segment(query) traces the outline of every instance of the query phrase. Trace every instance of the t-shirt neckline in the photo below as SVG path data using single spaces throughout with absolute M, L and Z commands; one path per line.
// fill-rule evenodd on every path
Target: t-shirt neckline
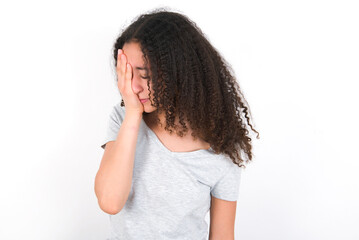
M 144 126 L 147 130 L 147 132 L 149 132 L 150 137 L 162 150 L 168 154 L 173 155 L 184 155 L 188 156 L 192 155 L 196 155 L 204 153 L 212 152 L 214 150 L 210 147 L 209 149 L 201 149 L 193 151 L 187 152 L 174 152 L 170 150 L 161 142 L 157 136 L 149 126 L 147 126 L 147 125 L 143 118 L 142 118 L 141 122 L 142 121 Z

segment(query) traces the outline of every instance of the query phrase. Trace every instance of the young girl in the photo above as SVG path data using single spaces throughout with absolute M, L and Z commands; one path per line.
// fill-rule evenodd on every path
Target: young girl
M 114 57 L 117 75 L 117 84 L 123 101 L 115 105 L 110 115 L 107 134 L 103 143 L 104 153 L 95 181 L 95 191 L 100 208 L 110 216 L 111 232 L 111 239 L 140 240 L 157 239 L 189 239 L 198 240 L 213 239 L 234 239 L 234 227 L 241 172 L 244 162 L 249 162 L 252 158 L 249 132 L 244 120 L 258 134 L 249 122 L 248 107 L 236 81 L 225 61 L 204 36 L 200 29 L 187 16 L 173 12 L 157 10 L 141 15 L 123 31 L 114 44 Z M 210 210 L 210 221 L 209 232 L 205 217 Z M 245 119 L 241 114 L 241 109 L 245 114 Z M 242 159 L 247 155 L 247 160 Z

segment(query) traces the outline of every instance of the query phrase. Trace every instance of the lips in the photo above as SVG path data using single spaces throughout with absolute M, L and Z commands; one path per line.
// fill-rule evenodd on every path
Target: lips
M 144 103 L 148 101 L 148 98 L 144 99 L 140 99 L 141 103 Z

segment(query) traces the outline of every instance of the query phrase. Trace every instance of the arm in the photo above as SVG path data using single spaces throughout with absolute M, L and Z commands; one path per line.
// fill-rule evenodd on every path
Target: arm
M 118 133 L 116 141 L 109 141 L 106 145 L 104 154 L 102 158 L 100 166 L 95 178 L 95 193 L 97 197 L 100 208 L 105 212 L 111 214 L 115 214 L 121 211 L 126 202 L 131 189 L 134 160 L 137 138 L 141 120 L 142 118 L 142 113 L 132 112 L 128 112 L 125 116 Z
M 210 221 L 209 240 L 234 240 L 234 231 L 235 221 L 236 209 L 237 201 L 228 201 L 213 197 L 211 197 L 210 217 Z

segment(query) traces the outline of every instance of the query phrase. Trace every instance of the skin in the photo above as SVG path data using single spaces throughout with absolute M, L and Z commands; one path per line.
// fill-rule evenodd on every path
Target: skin
M 131 82 L 132 90 L 138 97 L 140 99 L 144 99 L 149 98 L 149 92 L 147 86 L 147 81 L 146 77 L 148 77 L 148 72 L 144 69 L 139 69 L 144 67 L 143 55 L 138 43 L 132 42 L 130 43 L 125 43 L 122 49 L 123 55 L 125 55 L 125 61 L 131 65 L 132 74 L 132 78 Z M 151 106 L 150 101 L 146 101 L 148 102 L 142 104 L 144 108 L 144 112 L 149 113 L 153 112 L 157 109 L 155 107 Z M 151 81 L 150 86 L 151 91 L 153 93 Z
M 211 196 L 210 219 L 209 240 L 234 240 L 235 225 L 235 221 L 237 201 L 228 201 L 217 198 Z

